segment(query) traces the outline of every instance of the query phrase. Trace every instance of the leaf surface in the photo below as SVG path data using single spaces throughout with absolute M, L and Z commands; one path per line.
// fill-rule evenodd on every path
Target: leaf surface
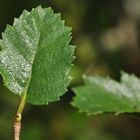
M 61 18 L 60 14 L 54 14 L 52 8 L 43 8 L 40 6 L 29 12 L 24 10 L 21 16 L 14 20 L 13 26 L 8 25 L 5 31 L 2 35 L 2 39 L 0 41 L 1 50 L 0 53 L 0 73 L 3 77 L 5 86 L 14 93 L 18 94 L 22 96 L 23 94 L 27 94 L 27 102 L 34 104 L 46 104 L 50 102 L 59 100 L 59 96 L 63 95 L 66 91 L 66 87 L 69 85 L 70 79 L 69 72 L 72 66 L 71 63 L 74 57 L 73 58 L 74 47 L 69 44 L 71 37 L 71 28 L 65 26 L 64 22 Z
M 81 112 L 85 112 L 89 114 L 97 114 L 107 112 L 113 112 L 117 114 L 127 112 L 131 113 L 134 112 L 140 112 L 140 79 L 133 75 L 127 75 L 129 74 L 123 72 L 122 74 L 121 81 L 120 83 L 109 78 L 110 77 L 105 78 L 98 76 L 86 76 L 84 77 L 85 81 L 85 85 L 83 86 L 77 87 L 73 89 L 75 91 L 76 95 L 76 97 L 74 97 L 74 101 L 72 102 L 73 106 L 74 106 L 80 109 Z

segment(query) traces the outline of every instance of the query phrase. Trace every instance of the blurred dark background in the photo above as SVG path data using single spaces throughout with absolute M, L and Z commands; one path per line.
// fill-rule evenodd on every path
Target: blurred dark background
M 24 9 L 30 10 L 34 7 L 41 5 L 44 7 L 51 7 L 55 10 L 53 11 L 62 13 L 62 18 L 66 20 L 66 24 L 73 28 L 73 37 L 72 44 L 75 44 L 77 47 L 75 52 L 76 58 L 74 62 L 75 64 L 71 73 L 74 78 L 70 85 L 68 93 L 61 97 L 61 102 L 52 103 L 47 106 L 35 106 L 28 104 L 27 105 L 24 111 L 21 140 L 95 140 L 140 140 L 140 118 L 139 114 L 127 114 L 115 116 L 112 114 L 106 114 L 95 116 L 87 116 L 79 112 L 69 104 L 75 94 L 70 90 L 72 86 L 83 84 L 82 75 L 85 73 L 92 75 L 99 74 L 104 76 L 109 75 L 118 81 L 120 77 L 120 70 L 123 70 L 129 73 L 133 73 L 140 77 L 140 9 L 140 0 L 69 0 L 71 1 L 62 0 L 0 0 L 0 31 L 3 32 L 7 24 L 12 25 L 14 18 L 19 16 Z M 11 93 L 3 86 L 2 79 L 0 77 L 0 140 L 8 140 L 13 139 L 13 133 L 12 122 L 20 100 L 18 96 Z

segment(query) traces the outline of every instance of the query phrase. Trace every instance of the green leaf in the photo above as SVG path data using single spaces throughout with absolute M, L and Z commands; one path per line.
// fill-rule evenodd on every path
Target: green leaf
M 131 113 L 134 112 L 140 112 L 140 79 L 139 79 L 133 75 L 127 75 L 129 74 L 123 72 L 122 74 L 121 81 L 120 83 L 109 78 L 110 77 L 105 78 L 98 76 L 93 76 L 95 77 L 89 76 L 85 76 L 85 85 L 83 86 L 78 87 L 74 88 L 75 94 L 76 92 L 76 97 L 74 97 L 74 102 L 73 100 L 72 105 L 80 109 L 81 112 L 85 112 L 89 114 L 97 114 L 107 112 L 113 112 L 117 114 L 127 112 Z
M 74 48 L 73 46 L 69 45 L 71 38 L 71 28 L 65 26 L 64 22 L 61 18 L 60 14 L 54 14 L 52 8 L 43 8 L 40 6 L 29 12 L 24 10 L 22 15 L 14 20 L 13 26 L 8 25 L 5 31 L 2 35 L 2 40 L 0 40 L 1 51 L 0 52 L 0 73 L 3 77 L 5 86 L 14 93 L 18 94 L 22 96 L 23 94 L 27 94 L 27 99 L 26 97 L 27 102 L 34 104 L 46 104 L 50 102 L 59 100 L 59 96 L 63 95 L 66 91 L 66 87 L 69 85 L 70 79 L 69 72 L 72 66 L 71 63 L 74 58 L 73 56 Z

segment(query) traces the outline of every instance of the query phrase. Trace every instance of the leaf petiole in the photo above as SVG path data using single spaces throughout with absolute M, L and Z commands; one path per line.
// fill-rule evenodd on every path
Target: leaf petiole
M 16 122 L 20 122 L 22 117 L 22 113 L 25 106 L 26 101 L 26 97 L 27 93 L 24 93 L 21 99 L 21 101 L 16 114 L 15 120 Z

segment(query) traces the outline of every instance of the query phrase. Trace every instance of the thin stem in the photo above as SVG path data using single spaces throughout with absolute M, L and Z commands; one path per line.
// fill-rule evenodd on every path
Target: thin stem
M 21 123 L 23 109 L 24 109 L 26 101 L 26 94 L 27 96 L 26 92 L 25 95 L 24 93 L 21 99 L 21 101 L 16 114 L 14 121 L 14 140 L 19 140 L 20 138 Z
M 21 115 L 25 106 L 26 100 L 26 95 L 28 94 L 24 93 L 21 99 L 21 101 L 16 115 L 17 116 L 20 114 Z M 17 120 L 18 122 L 18 119 Z M 21 121 L 21 120 L 20 119 L 20 121 Z

